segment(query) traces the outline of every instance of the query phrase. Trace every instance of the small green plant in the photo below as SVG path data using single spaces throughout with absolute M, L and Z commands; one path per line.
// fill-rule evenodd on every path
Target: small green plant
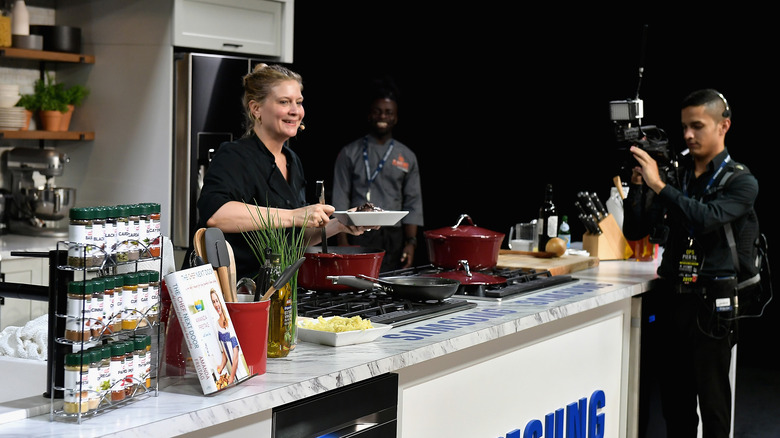
M 37 80 L 34 86 L 34 93 L 37 99 L 40 111 L 59 111 L 64 113 L 68 111 L 64 85 L 60 83 L 55 83 L 50 73 L 47 73 L 46 80 L 42 79 Z
M 26 94 L 21 96 L 20 100 L 17 102 L 16 106 L 25 108 L 27 110 L 33 112 L 37 112 L 40 108 L 37 98 L 36 94 Z
M 85 98 L 89 95 L 89 89 L 81 85 L 76 84 L 64 90 L 64 96 L 65 100 L 68 105 L 80 106 Z

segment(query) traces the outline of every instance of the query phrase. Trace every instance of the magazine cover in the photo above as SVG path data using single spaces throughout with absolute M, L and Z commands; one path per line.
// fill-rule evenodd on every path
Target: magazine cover
M 175 310 L 198 377 L 205 395 L 211 394 L 250 377 L 249 370 L 228 312 L 218 280 L 212 266 L 208 264 L 171 273 L 165 276 L 166 285 L 171 296 L 172 306 Z

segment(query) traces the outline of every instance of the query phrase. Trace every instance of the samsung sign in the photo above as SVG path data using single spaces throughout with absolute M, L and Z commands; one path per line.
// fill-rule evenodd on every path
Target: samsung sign
M 601 411 L 605 406 L 606 397 L 604 391 L 596 390 L 591 395 L 589 400 L 584 397 L 577 402 L 569 403 L 565 409 L 561 408 L 545 415 L 544 420 L 538 419 L 529 420 L 524 429 L 516 429 L 509 432 L 503 438 L 603 438 L 605 429 L 605 414 Z

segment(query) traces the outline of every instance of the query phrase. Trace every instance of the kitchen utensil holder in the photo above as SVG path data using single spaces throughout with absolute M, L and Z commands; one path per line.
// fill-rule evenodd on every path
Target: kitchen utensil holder
M 595 256 L 601 260 L 625 260 L 632 256 L 633 252 L 616 221 L 612 215 L 608 215 L 599 222 L 599 226 L 603 233 L 596 235 L 586 232 L 583 236 L 583 249 L 589 252 L 591 256 Z

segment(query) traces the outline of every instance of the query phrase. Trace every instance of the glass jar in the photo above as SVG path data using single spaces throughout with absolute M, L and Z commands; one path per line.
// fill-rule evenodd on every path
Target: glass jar
M 101 352 L 97 349 L 92 348 L 84 352 L 84 360 L 89 360 L 88 375 L 88 407 L 91 412 L 98 408 L 101 399 L 100 394 L 100 378 L 99 369 L 102 358 Z
M 160 289 L 159 272 L 154 270 L 149 270 L 149 309 L 147 313 L 147 319 L 151 324 L 155 324 L 159 322 L 160 296 Z
M 139 221 L 139 234 L 138 238 L 139 246 L 139 259 L 147 259 L 152 257 L 148 249 L 150 243 L 148 238 L 149 216 L 150 209 L 147 203 L 135 204 L 138 213 Z
M 103 317 L 104 333 L 109 334 L 115 333 L 114 328 L 114 322 L 113 318 L 115 305 L 114 281 L 112 276 L 102 277 L 103 283 Z
M 68 283 L 68 287 L 66 311 L 66 316 L 65 339 L 76 342 L 88 341 L 91 335 L 89 327 L 88 319 L 91 315 L 92 284 L 89 280 L 84 281 L 72 281 Z
M 114 402 L 124 400 L 125 396 L 124 384 L 125 362 L 125 346 L 123 342 L 115 342 L 111 344 L 111 360 L 110 364 L 111 388 L 111 400 Z
M 105 252 L 111 261 L 116 262 L 115 252 L 117 241 L 117 211 L 116 206 L 105 206 L 105 213 L 104 238 L 105 243 L 104 248 Z
M 105 230 L 107 210 L 101 206 L 97 206 L 92 208 L 93 215 L 92 230 L 92 266 L 99 267 L 103 267 L 106 260 L 105 243 Z
M 141 392 L 145 391 L 146 385 L 145 383 L 147 378 L 146 371 L 147 366 L 146 361 L 146 349 L 145 336 L 139 335 L 133 338 L 134 349 L 133 354 L 134 366 L 134 374 L 135 380 L 134 384 L 137 390 Z
M 123 281 L 122 299 L 123 303 L 123 317 L 122 326 L 123 330 L 134 330 L 138 327 L 139 315 L 137 308 L 138 304 L 138 277 L 137 273 L 126 273 L 122 275 Z
M 65 413 L 71 414 L 82 413 L 86 413 L 90 410 L 89 405 L 89 360 L 85 352 L 74 353 L 66 354 L 65 358 L 64 377 L 64 391 L 63 395 L 64 401 L 63 409 Z
M 125 353 L 124 366 L 125 371 L 124 376 L 125 384 L 124 382 L 125 396 L 127 398 L 133 396 L 135 389 L 134 375 L 135 369 L 135 365 L 133 353 L 135 349 L 133 341 L 124 341 L 123 344 Z
M 138 300 L 138 305 L 137 309 L 139 313 L 138 316 L 139 320 L 138 325 L 140 327 L 145 327 L 148 325 L 147 314 L 149 307 L 149 273 L 145 270 L 137 271 L 137 276 L 138 282 L 137 286 Z
M 91 243 L 92 227 L 92 222 L 93 218 L 91 209 L 83 207 L 74 207 L 69 210 L 68 245 L 68 252 L 67 265 L 72 267 L 79 268 L 87 267 L 91 266 L 91 259 L 88 259 L 87 245 Z
M 93 289 L 91 298 L 90 325 L 91 336 L 94 338 L 98 338 L 103 334 L 104 324 L 104 302 L 105 280 L 102 278 L 94 278 L 90 280 Z
M 140 245 L 139 241 L 140 237 L 140 213 L 138 205 L 128 205 L 128 259 L 131 261 L 137 261 L 140 257 Z
M 116 275 L 114 276 L 109 276 L 105 277 L 106 286 L 109 286 L 113 287 L 113 304 L 114 302 L 113 313 L 111 320 L 111 326 L 113 333 L 119 333 L 123 328 L 124 307 L 123 296 L 124 278 L 120 275 Z
M 100 354 L 101 361 L 98 367 L 98 372 L 99 376 L 98 381 L 98 389 L 100 396 L 101 404 L 106 404 L 110 402 L 110 397 L 111 375 L 110 371 L 111 355 L 111 349 L 109 345 L 104 345 L 97 348 Z
M 161 207 L 159 203 L 150 203 L 149 206 L 150 211 L 149 215 L 148 236 L 150 253 L 152 257 L 161 257 L 161 251 L 162 238 L 161 233 Z
M 129 232 L 128 207 L 125 205 L 117 205 L 115 207 L 117 222 L 117 240 L 114 252 L 114 257 L 117 263 L 129 262 L 129 257 L 128 253 L 129 249 Z

